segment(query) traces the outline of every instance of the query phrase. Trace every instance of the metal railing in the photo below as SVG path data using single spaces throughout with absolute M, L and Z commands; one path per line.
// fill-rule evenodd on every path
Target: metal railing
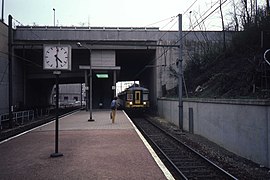
M 26 110 L 28 111 L 23 111 L 13 112 L 13 122 L 17 125 L 22 125 L 26 122 L 32 121 L 34 118 L 34 111 L 32 110 Z M 7 113 L 5 114 L 1 114 L 0 117 L 0 129 L 2 129 L 2 123 L 5 122 L 9 121 L 9 114 Z

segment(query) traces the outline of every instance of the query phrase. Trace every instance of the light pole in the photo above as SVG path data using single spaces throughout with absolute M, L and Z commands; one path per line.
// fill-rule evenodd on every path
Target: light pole
M 2 0 L 2 12 L 1 21 L 4 22 L 4 0 Z
M 53 8 L 54 14 L 54 27 L 55 25 L 55 8 Z
M 79 47 L 83 47 L 89 50 L 89 107 L 90 119 L 87 121 L 94 121 L 94 119 L 92 117 L 92 72 L 91 57 L 91 48 L 89 48 L 85 46 L 84 46 L 79 42 L 77 42 L 77 46 Z
M 8 17 L 9 26 L 8 29 L 8 62 L 9 72 L 8 70 L 9 83 L 8 85 L 9 89 L 9 127 L 12 128 L 13 128 L 13 80 L 12 82 L 13 76 L 12 77 L 13 69 L 13 56 L 12 58 L 13 50 L 12 46 L 13 42 L 13 35 L 12 22 L 13 18 L 10 14 Z
M 183 70 L 182 63 L 183 59 L 182 58 L 182 14 L 180 14 L 178 15 L 179 21 L 179 55 L 178 62 L 179 60 L 178 66 L 179 70 L 178 83 L 178 87 L 179 109 L 179 126 L 182 131 L 183 129 L 183 104 L 182 93 L 183 95 L 182 88 Z
M 63 154 L 59 152 L 58 151 L 58 147 L 59 131 L 59 77 L 61 73 L 61 71 L 54 71 L 53 74 L 55 75 L 56 79 L 55 83 L 56 87 L 56 104 L 55 125 L 55 152 L 50 155 L 50 157 L 59 157 L 63 156 Z

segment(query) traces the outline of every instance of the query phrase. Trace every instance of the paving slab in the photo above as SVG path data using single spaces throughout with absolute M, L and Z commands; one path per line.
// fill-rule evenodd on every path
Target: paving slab
M 47 124 L 21 136 L 0 144 L 0 179 L 54 179 L 167 179 L 163 172 L 159 167 L 127 118 L 121 110 L 117 112 L 116 124 L 112 124 L 109 115 L 109 111 L 95 111 L 93 114 L 94 122 L 88 122 L 89 112 L 81 112 L 73 114 L 59 121 L 59 150 L 64 156 L 52 159 L 49 155 L 55 151 L 54 146 L 54 123 Z

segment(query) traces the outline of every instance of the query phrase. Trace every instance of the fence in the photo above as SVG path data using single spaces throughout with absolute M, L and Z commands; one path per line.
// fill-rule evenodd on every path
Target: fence
M 13 122 L 17 125 L 22 125 L 26 122 L 32 121 L 34 118 L 34 111 L 32 110 L 29 110 L 25 111 L 13 112 Z M 5 114 L 0 115 L 0 128 L 1 130 L 4 122 L 8 122 L 9 120 L 9 114 L 7 113 Z

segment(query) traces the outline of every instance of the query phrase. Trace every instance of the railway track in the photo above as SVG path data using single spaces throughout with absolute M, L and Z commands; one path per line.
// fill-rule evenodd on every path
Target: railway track
M 163 129 L 144 118 L 132 118 L 133 122 L 142 133 L 158 152 L 164 162 L 172 172 L 172 173 L 176 179 L 219 179 L 217 180 L 224 179 L 238 179 L 233 176 L 221 168 L 216 165 L 205 157 L 200 154 L 193 149 L 186 145 L 163 130 Z

